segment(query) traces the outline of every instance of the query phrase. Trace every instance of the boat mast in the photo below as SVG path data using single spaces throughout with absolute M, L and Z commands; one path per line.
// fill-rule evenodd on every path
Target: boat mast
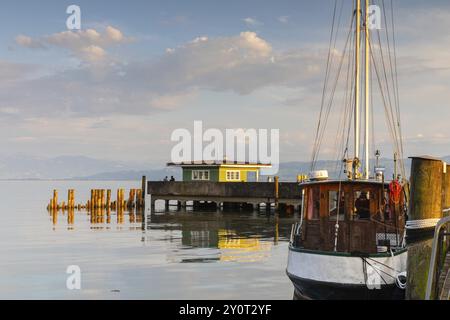
M 355 95 L 354 130 L 354 161 L 358 161 L 360 154 L 360 77 L 361 79 L 360 70 L 360 59 L 361 51 L 360 53 L 361 35 L 361 0 L 356 0 L 356 22 L 355 53 Z M 355 169 L 354 174 L 355 179 L 359 175 L 357 166 L 354 166 Z
M 369 14 L 370 0 L 364 0 L 365 2 L 364 19 L 362 16 L 362 0 L 356 0 L 356 26 L 355 49 L 355 102 L 354 125 L 354 143 L 355 147 L 354 152 L 354 161 L 360 161 L 360 137 L 361 115 L 360 100 L 362 96 L 361 85 L 361 42 L 362 24 L 364 27 L 364 33 L 365 43 L 364 47 L 365 55 L 364 62 L 365 66 L 364 75 L 365 80 L 364 91 L 364 113 L 365 117 L 364 122 L 365 136 L 364 147 L 365 145 L 364 156 L 364 168 L 363 179 L 369 179 L 370 171 L 369 172 L 370 165 L 369 161 L 370 157 L 369 151 L 370 117 L 370 41 L 369 18 Z M 359 170 L 358 165 L 355 165 L 354 178 L 358 178 L 361 176 Z
M 369 136 L 370 108 L 370 39 L 369 20 L 369 16 L 370 0 L 365 0 L 365 55 L 365 160 L 364 177 L 367 181 L 369 178 Z

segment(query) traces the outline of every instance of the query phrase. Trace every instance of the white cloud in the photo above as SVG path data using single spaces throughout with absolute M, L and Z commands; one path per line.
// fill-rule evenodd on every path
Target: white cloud
M 248 17 L 246 18 L 243 19 L 243 20 L 247 26 L 252 27 L 254 27 L 262 25 L 262 23 L 254 18 Z
M 40 49 L 52 47 L 60 47 L 68 50 L 79 59 L 89 62 L 99 62 L 107 57 L 106 47 L 107 48 L 111 46 L 130 42 L 133 38 L 125 37 L 120 30 L 108 25 L 102 33 L 94 29 L 89 29 L 77 31 L 65 31 L 34 39 L 24 35 L 20 35 L 16 37 L 16 44 L 25 47 L 33 49 Z
M 16 108 L 6 107 L 1 107 L 0 109 L 0 113 L 6 115 L 15 115 L 19 114 L 20 110 Z
M 126 64 L 89 64 L 37 79 L 24 81 L 7 91 L 0 90 L 0 99 L 10 107 L 27 110 L 26 114 L 58 116 L 115 113 L 149 113 L 160 110 L 171 110 L 181 107 L 196 97 L 195 93 L 202 90 L 225 92 L 233 92 L 247 95 L 259 89 L 274 86 L 299 87 L 309 85 L 314 79 L 318 80 L 321 76 L 322 62 L 326 53 L 319 50 L 303 50 L 280 52 L 275 51 L 270 43 L 253 32 L 246 31 L 234 36 L 210 38 L 205 36 L 198 37 L 178 47 L 168 50 L 156 59 Z M 102 61 L 107 53 L 102 47 L 91 43 L 104 44 L 103 35 L 93 31 L 87 31 L 81 34 L 64 33 L 53 35 L 51 43 L 64 47 L 69 47 L 86 61 Z M 116 42 L 121 41 L 119 36 L 115 35 Z
M 279 18 L 278 16 L 278 21 L 284 24 L 290 23 L 289 22 L 289 16 L 280 16 Z
M 14 63 L 6 61 L 0 60 L 0 83 L 3 87 L 3 90 L 7 90 L 4 86 L 8 84 L 12 84 L 16 82 L 24 79 L 28 76 L 33 74 L 37 69 L 37 67 L 33 65 Z
M 40 41 L 36 41 L 30 37 L 28 36 L 22 35 L 18 35 L 15 40 L 18 45 L 29 48 L 35 49 L 39 48 L 40 49 L 46 48 L 45 47 Z
M 164 110 L 171 110 L 176 109 L 181 107 L 189 101 L 196 97 L 196 92 L 187 92 L 189 93 L 184 93 L 169 95 L 162 95 L 153 97 L 150 101 L 150 105 L 152 108 Z

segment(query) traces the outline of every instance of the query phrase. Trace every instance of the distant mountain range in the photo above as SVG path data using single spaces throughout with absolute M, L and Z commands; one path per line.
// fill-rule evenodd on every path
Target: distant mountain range
M 81 156 L 64 156 L 52 158 L 36 157 L 24 155 L 18 155 L 14 156 L 0 156 L 0 179 L 47 180 L 56 179 L 79 180 L 139 180 L 144 175 L 150 180 L 162 180 L 165 176 L 169 177 L 173 175 L 177 180 L 181 180 L 181 169 L 172 167 L 168 168 L 163 166 L 153 169 L 146 168 L 148 165 L 141 163 L 130 163 L 97 159 Z M 298 174 L 307 174 L 310 170 L 310 162 L 285 162 L 280 164 L 279 172 L 280 180 L 285 181 L 295 181 Z M 336 161 L 317 161 L 316 169 L 325 169 L 329 171 L 330 177 L 338 177 L 341 166 L 341 163 Z M 392 159 L 380 159 L 380 166 L 386 167 L 386 177 L 391 177 L 393 173 L 394 163 Z M 410 159 L 406 160 L 406 171 L 409 175 L 410 169 Z M 442 158 L 448 163 L 450 163 L 450 156 Z
M 76 177 L 86 177 L 103 172 L 114 172 L 134 169 L 137 165 L 123 162 L 103 160 L 80 156 L 64 156 L 51 158 L 49 157 L 39 157 L 27 155 L 0 156 L 0 179 L 64 179 Z

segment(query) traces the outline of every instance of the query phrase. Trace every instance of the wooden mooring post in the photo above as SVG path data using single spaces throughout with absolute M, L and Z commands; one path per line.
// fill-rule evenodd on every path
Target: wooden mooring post
M 121 214 L 126 210 L 130 211 L 134 209 L 141 210 L 145 206 L 144 195 L 141 189 L 129 189 L 129 197 L 125 200 L 125 189 L 117 189 L 117 199 L 113 202 L 111 198 L 112 190 L 110 189 L 90 189 L 90 197 L 85 204 L 75 203 L 75 189 L 67 189 L 67 202 L 65 201 L 58 203 L 58 190 L 54 189 L 53 192 L 53 196 L 50 200 L 47 206 L 47 210 L 58 212 L 58 210 L 77 210 L 79 211 L 85 209 L 95 217 L 103 216 L 103 210 L 106 210 L 108 216 L 111 211 L 116 211 Z
M 407 278 L 406 299 L 411 300 L 421 300 L 425 299 L 426 290 L 432 247 L 432 238 L 434 234 L 434 228 L 437 222 L 443 215 L 443 182 L 448 178 L 444 176 L 444 164 L 441 160 L 429 157 L 412 157 L 411 176 L 411 192 L 408 216 L 408 220 L 406 224 L 408 249 L 407 270 Z
M 450 164 L 446 164 L 446 173 L 445 173 L 443 181 L 444 181 L 443 192 L 444 193 L 443 200 L 443 208 L 445 209 L 449 209 L 450 207 Z
M 146 176 L 142 176 L 141 187 L 141 201 L 140 206 L 143 211 L 145 211 L 145 198 L 146 194 L 147 182 Z
M 275 196 L 274 194 L 275 202 L 275 212 L 278 212 L 279 208 L 279 177 L 277 176 L 276 175 L 274 179 L 275 189 Z

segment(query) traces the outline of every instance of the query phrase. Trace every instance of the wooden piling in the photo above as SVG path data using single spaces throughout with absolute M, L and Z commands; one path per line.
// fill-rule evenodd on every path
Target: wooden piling
M 55 188 L 53 191 L 52 208 L 53 210 L 54 208 L 54 210 L 58 208 L 58 192 Z
M 75 199 L 74 190 L 72 189 L 68 189 L 68 200 L 67 205 L 68 209 L 74 209 L 75 207 Z
M 134 207 L 135 203 L 134 204 L 135 200 L 135 189 L 130 189 L 129 192 L 129 197 L 127 203 L 127 209 L 130 210 Z
M 102 207 L 102 193 L 101 191 L 103 190 L 97 190 L 97 209 L 103 208 Z
M 275 187 L 275 210 L 278 211 L 279 207 L 279 177 L 277 176 L 276 175 L 274 179 Z
M 443 169 L 443 163 L 441 160 L 429 157 L 413 157 L 411 169 L 411 192 L 408 217 L 407 228 L 408 256 L 407 261 L 407 280 L 406 299 L 411 300 L 421 300 L 425 299 L 426 287 L 430 262 L 432 245 L 432 239 L 434 231 L 434 221 L 442 217 L 443 201 L 442 203 Z
M 111 190 L 109 189 L 107 190 L 106 201 L 106 206 L 107 210 L 110 210 L 111 208 Z
M 104 209 L 106 208 L 106 193 L 104 189 L 102 189 L 101 192 L 101 208 Z
M 445 209 L 449 209 L 450 207 L 450 165 L 448 164 L 446 164 L 446 173 L 445 173 L 443 181 L 444 181 L 444 185 L 443 187 L 444 191 L 443 208 Z
M 94 205 L 94 191 L 95 190 L 91 189 L 91 197 L 89 203 L 89 207 L 90 211 L 93 211 Z
M 146 176 L 142 176 L 142 179 L 141 184 L 142 182 L 141 189 L 141 205 L 142 210 L 145 210 L 145 203 L 146 187 L 147 182 L 146 181 Z
M 139 210 L 141 209 L 142 205 L 142 190 L 140 189 L 136 189 L 136 209 Z

